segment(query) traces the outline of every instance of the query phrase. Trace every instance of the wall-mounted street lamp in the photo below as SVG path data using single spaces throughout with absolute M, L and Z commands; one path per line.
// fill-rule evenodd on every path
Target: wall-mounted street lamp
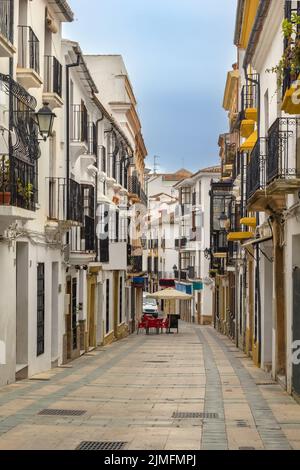
M 36 113 L 37 122 L 39 129 L 40 134 L 42 137 L 45 142 L 52 133 L 54 120 L 56 116 L 49 107 L 49 103 L 44 103 L 42 108 Z
M 221 230 L 226 230 L 228 222 L 228 219 L 227 215 L 223 212 L 219 218 L 220 226 Z

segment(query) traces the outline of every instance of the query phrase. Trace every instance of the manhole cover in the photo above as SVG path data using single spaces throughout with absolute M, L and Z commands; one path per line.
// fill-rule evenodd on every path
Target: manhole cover
M 196 419 L 194 418 L 203 419 L 216 419 L 220 416 L 216 413 L 209 413 L 189 412 L 174 412 L 172 416 L 172 418 L 177 419 Z
M 94 450 L 98 451 L 103 450 L 122 450 L 127 443 L 128 442 L 107 442 L 87 441 L 82 441 L 76 449 L 77 450 Z
M 149 363 L 156 364 L 167 363 L 170 361 L 166 361 L 160 360 L 162 361 L 144 361 L 144 363 Z
M 259 386 L 266 386 L 277 385 L 277 382 L 271 381 L 260 381 L 256 382 L 256 385 Z
M 44 409 L 39 412 L 38 415 L 49 416 L 80 416 L 86 413 L 86 410 L 73 410 L 55 409 Z

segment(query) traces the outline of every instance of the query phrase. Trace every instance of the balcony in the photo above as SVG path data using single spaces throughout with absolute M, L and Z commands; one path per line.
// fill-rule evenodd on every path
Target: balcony
M 271 127 L 268 134 L 268 152 L 266 164 L 266 174 L 268 194 L 291 194 L 299 190 L 300 184 L 300 156 L 299 152 L 300 122 L 300 118 L 278 118 Z
M 17 77 L 18 82 L 27 89 L 30 88 L 40 88 L 42 84 L 42 79 L 40 76 L 40 42 L 30 26 L 19 26 L 18 29 L 19 36 L 18 47 L 18 54 Z
M 53 56 L 46 55 L 44 58 L 44 81 L 43 102 L 48 102 L 52 109 L 59 108 L 63 107 L 62 90 L 62 66 L 57 59 Z
M 188 240 L 186 240 L 188 239 L 184 237 L 180 239 L 175 239 L 175 249 L 179 249 L 186 248 Z
M 129 259 L 129 264 L 128 268 L 129 272 L 136 274 L 142 273 L 143 271 L 143 257 L 141 256 L 130 256 Z
M 47 179 L 48 183 L 49 198 L 48 215 L 48 219 L 52 221 L 66 221 L 66 182 L 65 178 L 54 178 L 52 177 Z
M 69 189 L 70 193 L 69 202 L 69 210 L 68 219 L 74 223 L 74 225 L 83 225 L 83 203 L 82 190 L 81 185 L 71 178 L 69 181 Z
M 71 106 L 70 121 L 70 138 L 71 144 L 75 151 L 77 156 L 83 154 L 87 154 L 89 150 L 89 135 L 88 114 L 87 109 L 84 104 L 79 105 L 75 104 Z
M 0 3 L 0 57 L 11 58 L 16 51 L 16 50 L 12 43 L 13 43 L 13 4 L 14 4 L 13 0 L 1 0 Z
M 36 100 L 21 86 L 8 76 L 0 73 L 0 88 L 3 101 L 5 101 L 5 95 L 12 97 L 12 109 L 10 125 L 11 133 L 12 137 L 9 143 L 9 149 L 7 153 L 1 153 L 0 160 L 0 209 L 1 229 L 7 228 L 10 224 L 17 220 L 21 220 L 26 221 L 35 219 L 36 204 L 38 200 L 37 183 L 37 169 L 38 165 L 37 161 L 40 155 L 40 149 L 38 141 L 38 130 L 35 118 L 35 114 Z
M 266 163 L 267 143 L 266 139 L 261 138 L 257 142 L 250 156 L 250 160 L 247 169 L 247 202 L 248 210 L 257 211 L 263 211 L 265 208 L 267 203 L 266 198 L 266 173 L 265 175 L 266 167 Z
M 179 270 L 174 270 L 174 276 L 175 280 L 180 281 L 187 281 L 188 277 L 188 270 L 186 269 L 182 269 L 179 275 Z
M 129 177 L 128 182 L 128 186 L 129 196 L 133 202 L 140 203 L 147 207 L 148 203 L 147 197 L 137 176 L 138 175 L 133 175 Z
M 249 75 L 249 79 L 246 84 L 242 89 L 241 98 L 242 119 L 240 129 L 241 136 L 247 139 L 251 137 L 255 131 L 255 127 L 258 117 L 258 86 L 251 80 L 258 80 L 258 76 L 255 74 L 251 74 L 253 75 Z
M 85 215 L 84 219 L 84 223 L 82 227 L 72 227 L 71 232 L 70 258 L 70 262 L 74 265 L 78 265 L 95 261 L 96 257 L 95 246 L 95 220 Z

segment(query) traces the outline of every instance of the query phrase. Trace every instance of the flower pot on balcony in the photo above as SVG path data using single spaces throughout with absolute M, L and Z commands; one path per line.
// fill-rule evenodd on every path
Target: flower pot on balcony
M 0 205 L 10 205 L 11 199 L 11 193 L 9 192 L 0 192 Z

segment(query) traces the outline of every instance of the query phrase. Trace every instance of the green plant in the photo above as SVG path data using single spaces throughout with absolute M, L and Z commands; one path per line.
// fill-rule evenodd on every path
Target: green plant
M 31 200 L 32 202 L 32 197 L 34 193 L 33 190 L 33 185 L 30 183 L 28 183 L 24 185 L 20 178 L 18 178 L 17 181 L 17 192 L 20 197 L 25 201 L 26 205 L 26 207 L 29 207 Z
M 266 69 L 268 73 L 276 73 L 277 75 L 278 86 L 282 86 L 286 73 L 289 73 L 291 80 L 296 80 L 300 72 L 300 32 L 298 31 L 300 23 L 300 16 L 295 13 L 291 14 L 291 19 L 284 19 L 282 25 L 282 32 L 287 44 L 283 54 L 278 64 L 270 69 Z
M 0 161 L 0 192 L 8 192 L 10 189 L 10 166 L 9 159 L 5 157 L 4 156 L 1 163 Z

